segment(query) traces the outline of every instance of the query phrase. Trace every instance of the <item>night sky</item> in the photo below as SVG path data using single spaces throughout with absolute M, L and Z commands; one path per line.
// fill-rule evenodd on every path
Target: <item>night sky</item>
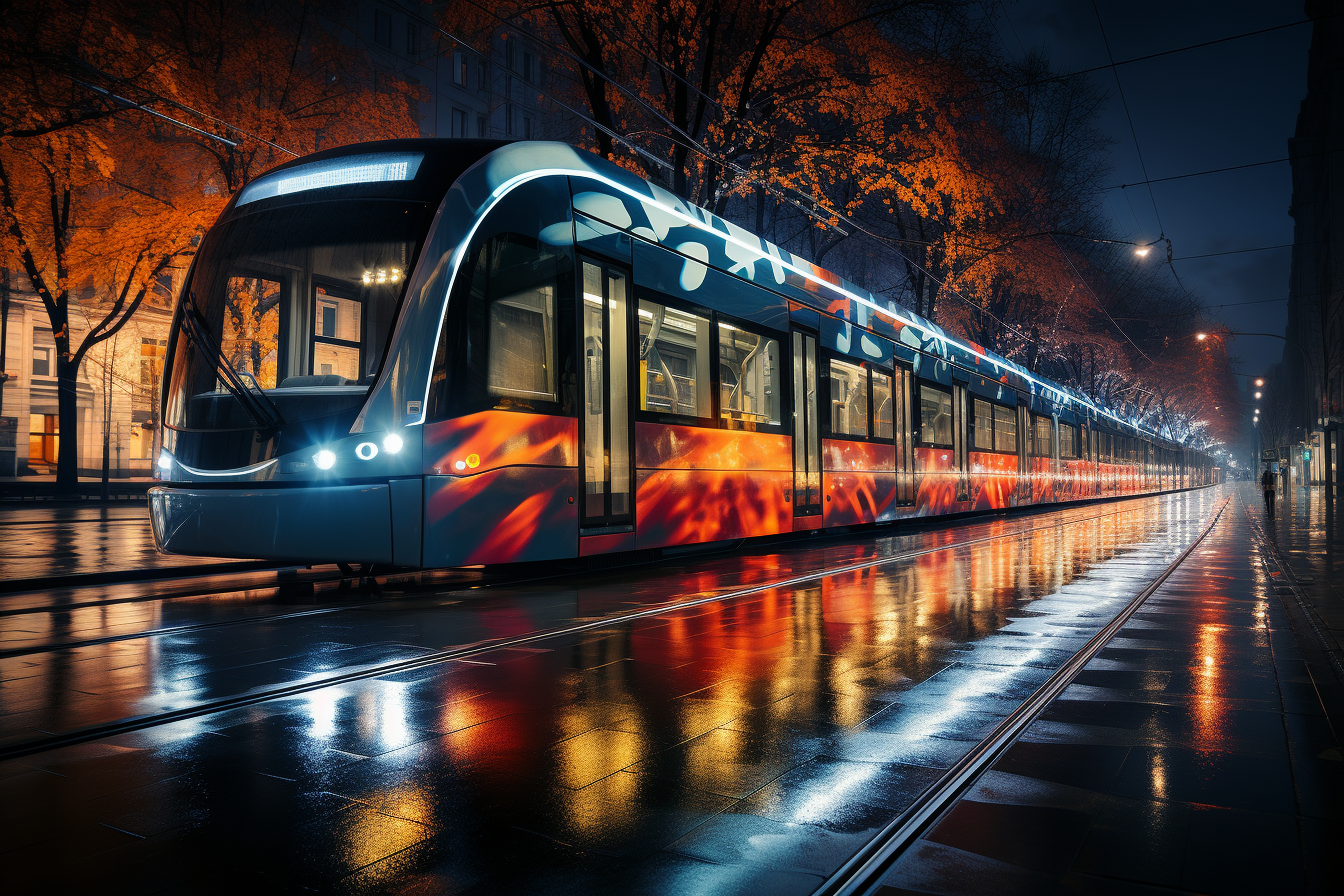
M 1112 71 L 1118 72 L 1148 176 L 1154 179 L 1286 157 L 1301 99 L 1305 96 L 1310 23 L 1097 72 L 1091 77 L 1111 95 L 1099 127 L 1113 139 L 1109 185 L 1130 184 L 1145 180 Z M 1144 243 L 1159 236 L 1158 214 L 1174 249 L 1175 267 L 1185 286 L 1203 301 L 1209 319 L 1241 331 L 1284 332 L 1291 251 L 1285 248 L 1204 258 L 1188 257 L 1292 243 L 1290 166 L 1285 163 L 1177 180 L 1146 186 L 1108 190 L 1104 205 L 1117 237 Z M 995 7 L 996 23 L 1006 50 L 1016 59 L 1027 49 L 1044 46 L 1056 66 L 1069 72 L 1108 64 L 1101 25 L 1115 62 L 1306 19 L 1301 1 L 1232 0 L 1140 3 L 1097 0 L 1101 27 L 1090 0 L 1006 0 Z M 1228 344 L 1239 372 L 1258 373 L 1281 358 L 1282 341 L 1245 337 Z M 1161 264 L 1160 253 L 1155 250 L 1144 264 Z M 1278 302 L 1216 307 L 1268 299 Z

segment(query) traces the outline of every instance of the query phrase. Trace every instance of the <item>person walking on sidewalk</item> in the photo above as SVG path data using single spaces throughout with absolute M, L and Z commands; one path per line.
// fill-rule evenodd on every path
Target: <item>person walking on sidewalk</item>
M 1261 478 L 1261 484 L 1263 491 L 1264 499 L 1268 516 L 1273 519 L 1275 507 L 1275 499 L 1276 477 L 1267 463 Z

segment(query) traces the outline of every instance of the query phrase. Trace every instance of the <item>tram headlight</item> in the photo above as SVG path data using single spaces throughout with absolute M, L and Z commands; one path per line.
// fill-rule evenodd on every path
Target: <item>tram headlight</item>
M 355 450 L 356 456 L 362 460 L 372 460 L 378 453 L 378 448 L 373 442 L 363 442 L 358 444 Z
M 404 444 L 402 437 L 394 433 L 386 435 L 383 441 L 383 448 L 389 453 L 394 454 L 399 452 L 402 448 Z
M 170 471 L 172 467 L 172 459 L 170 455 L 166 452 L 161 452 L 156 465 L 163 471 Z
M 335 465 L 336 459 L 336 455 L 331 451 L 327 449 L 322 449 L 313 456 L 313 460 L 316 466 L 322 470 L 329 470 Z

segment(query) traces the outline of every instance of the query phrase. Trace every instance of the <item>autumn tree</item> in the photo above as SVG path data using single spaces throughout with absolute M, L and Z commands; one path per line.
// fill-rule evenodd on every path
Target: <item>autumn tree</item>
M 8 78 L 0 86 L 0 208 L 4 225 L 3 254 L 16 261 L 44 305 L 56 343 L 61 446 L 58 463 L 58 489 L 71 491 L 77 482 L 78 443 L 76 375 L 88 351 L 123 328 L 163 273 L 184 263 L 203 230 L 233 194 L 257 174 L 298 154 L 358 140 L 415 135 L 413 104 L 419 94 L 395 78 L 378 78 L 357 48 L 347 47 L 318 19 L 316 3 L 245 2 L 225 4 L 196 0 L 168 3 L 71 0 L 43 3 L 19 0 L 0 26 L 0 48 Z M 77 341 L 71 327 L 72 305 L 97 311 L 87 332 Z

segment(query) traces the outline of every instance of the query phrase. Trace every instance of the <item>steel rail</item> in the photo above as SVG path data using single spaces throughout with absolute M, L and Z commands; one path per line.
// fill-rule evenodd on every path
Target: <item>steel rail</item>
M 319 585 L 356 578 L 343 575 L 317 575 L 282 583 L 260 582 L 253 585 L 216 590 L 195 588 L 186 590 L 108 598 L 53 606 L 39 605 L 4 608 L 3 604 L 8 600 L 28 594 L 39 593 L 37 589 L 10 593 L 0 593 L 0 618 L 49 612 L 65 612 L 121 604 L 206 596 L 220 596 L 243 591 L 277 590 L 288 585 Z M 1080 503 L 1070 503 L 1052 511 L 1049 505 L 1026 505 L 1009 511 L 1023 511 L 1022 517 L 1043 512 L 1062 515 L 1058 522 L 1067 523 L 1071 521 L 1084 522 L 1110 515 L 1116 511 L 1082 517 L 1075 516 L 1093 507 L 1105 504 L 1112 507 L 1171 493 L 1148 494 L 1095 499 Z M 120 585 L 141 583 L 167 585 L 223 576 L 236 570 L 221 569 L 188 576 L 137 579 L 130 581 L 116 581 L 69 587 L 74 588 L 92 588 L 99 584 Z M 417 576 L 452 571 L 447 568 L 418 570 L 370 576 L 382 585 L 402 576 Z M 283 566 L 246 567 L 235 571 L 245 573 L 262 573 L 298 569 L 303 567 Z M 96 643 L 102 640 L 120 640 L 125 638 L 111 637 L 104 639 L 71 640 L 55 645 L 54 649 L 82 646 L 86 643 Z M 867 529 L 865 533 L 879 537 L 904 537 L 883 530 Z M 675 558 L 664 558 L 621 566 L 625 569 L 654 564 Z M 938 522 L 938 516 L 901 521 L 910 524 Z M 842 538 L 855 533 L 828 533 L 823 537 Z M 988 525 L 990 520 L 980 520 L 974 525 Z M 0 657 L 12 655 L 0 650 Z M 909 531 L 905 536 L 917 534 Z M 945 524 L 956 520 L 944 520 Z M 708 553 L 693 556 L 706 556 Z
M 900 856 L 924 833 L 932 828 L 1071 683 L 1087 664 L 1116 634 L 1151 595 L 1155 593 L 1211 532 L 1231 500 L 1229 495 L 1211 515 L 1201 532 L 1180 554 L 1100 631 L 1095 635 L 986 737 L 916 798 L 912 803 L 848 860 L 815 892 L 813 896 L 853 896 L 871 891 Z
M 203 701 L 187 706 L 87 726 L 26 741 L 0 745 L 0 761 L 41 753 L 64 747 L 301 694 L 327 687 L 464 660 L 485 653 L 607 628 L 696 607 L 743 598 L 774 589 L 792 587 L 851 572 L 913 560 L 920 557 L 1008 538 L 1021 538 L 1034 533 L 1125 513 L 1122 507 L 1086 519 L 1056 520 L 1050 524 L 900 552 L 889 556 L 852 562 L 741 588 L 709 594 L 687 600 L 676 599 L 655 604 L 637 610 L 541 630 L 524 635 L 474 642 L 403 659 L 353 666 L 337 673 L 320 674 L 284 685 L 258 687 L 245 692 Z

